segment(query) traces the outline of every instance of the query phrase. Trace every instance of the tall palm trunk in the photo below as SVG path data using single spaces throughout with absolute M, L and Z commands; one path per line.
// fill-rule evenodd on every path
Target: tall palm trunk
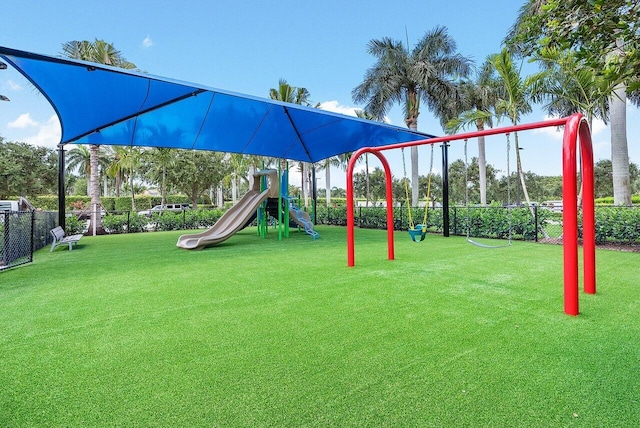
M 369 168 L 368 157 L 368 153 L 365 153 L 365 171 L 366 191 L 366 206 L 368 207 L 370 199 L 370 185 Z
M 134 180 L 134 169 L 132 165 L 130 172 L 130 177 L 131 197 L 131 201 L 132 211 L 136 211 L 135 199 Z
M 99 187 L 98 159 L 99 145 L 90 145 L 90 176 L 91 198 L 91 212 L 92 210 L 91 231 L 95 234 L 102 229 L 100 210 L 101 204 L 100 200 Z
M 326 206 L 328 207 L 330 206 L 331 198 L 330 172 L 331 165 L 329 160 L 325 161 L 327 162 L 325 168 L 325 192 Z
M 411 155 L 411 203 L 414 207 L 418 205 L 419 195 L 419 171 L 418 150 L 417 146 L 413 146 L 410 151 Z M 409 117 L 405 119 L 407 126 L 414 131 L 417 131 L 417 114 Z
M 611 135 L 611 153 L 613 184 L 614 202 L 615 205 L 631 205 L 630 177 L 629 170 L 629 161 L 626 128 L 626 86 L 621 84 L 616 87 L 609 101 L 610 111 Z
M 514 132 L 515 145 L 516 159 L 517 172 L 521 185 L 523 193 L 526 203 L 531 213 L 532 217 L 536 216 L 535 215 L 535 210 L 531 203 L 530 199 L 526 185 L 521 160 L 519 142 L 518 136 L 517 132 Z
M 166 167 L 164 164 L 162 167 L 162 199 L 161 203 L 162 205 L 166 205 L 167 204 L 166 191 Z
M 486 189 L 487 185 L 486 176 L 486 162 L 485 141 L 485 137 L 481 135 L 478 139 L 478 157 L 479 177 L 480 197 L 480 201 L 483 206 L 487 204 L 486 197 Z M 484 123 L 482 120 L 478 120 L 476 123 L 477 131 L 484 131 Z

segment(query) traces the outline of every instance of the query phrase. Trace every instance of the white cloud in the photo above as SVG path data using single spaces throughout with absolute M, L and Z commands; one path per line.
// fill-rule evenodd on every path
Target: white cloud
M 18 141 L 37 146 L 43 146 L 53 148 L 59 144 L 61 139 L 61 129 L 60 124 L 56 115 L 52 115 L 46 122 L 42 123 L 36 121 L 32 119 L 29 113 L 25 113 L 13 122 L 8 125 L 9 128 L 22 129 L 21 135 L 9 138 L 12 140 Z
M 142 47 L 144 48 L 148 48 L 154 45 L 153 41 L 152 40 L 148 34 L 143 40 L 141 44 Z
M 7 123 L 8 128 L 25 129 L 25 128 L 34 127 L 38 126 L 38 123 L 31 118 L 30 113 L 24 113 L 19 116 L 15 121 Z
M 547 137 L 554 140 L 561 141 L 564 135 L 562 127 L 548 127 L 544 128 L 539 128 L 532 131 L 537 134 L 542 134 Z M 606 130 L 607 126 L 602 120 L 598 119 L 594 119 L 592 125 L 592 135 L 596 135 Z M 559 118 L 547 115 L 543 116 L 543 121 L 554 120 Z
M 340 105 L 336 99 L 332 101 L 327 101 L 320 103 L 320 109 L 328 111 L 347 115 L 356 117 L 357 116 L 356 112 L 357 108 Z
M 61 137 L 61 129 L 59 121 L 56 115 L 52 115 L 47 122 L 42 124 L 38 123 L 37 125 L 38 129 L 38 133 L 34 136 L 23 139 L 26 143 L 38 146 L 55 147 L 60 143 Z
M 22 86 L 16 82 L 12 80 L 8 80 L 4 81 L 2 86 L 4 90 L 16 91 L 20 91 L 22 88 Z
M 332 100 L 334 101 L 329 101 L 321 102 L 319 106 L 320 109 L 328 111 L 347 115 L 357 117 L 356 111 L 361 110 L 363 108 L 345 106 L 341 105 L 337 100 Z M 390 120 L 386 115 L 383 123 L 391 124 Z

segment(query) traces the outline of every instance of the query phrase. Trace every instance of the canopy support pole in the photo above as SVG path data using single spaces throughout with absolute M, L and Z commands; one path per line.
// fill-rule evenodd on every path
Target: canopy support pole
M 58 147 L 58 225 L 64 229 L 65 229 L 66 225 L 65 219 L 66 217 L 65 209 L 66 205 L 65 196 L 65 153 L 63 144 L 59 144 Z

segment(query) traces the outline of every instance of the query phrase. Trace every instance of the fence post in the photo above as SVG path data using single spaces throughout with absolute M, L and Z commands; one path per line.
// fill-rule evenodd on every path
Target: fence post
M 539 228 L 538 219 L 538 204 L 534 205 L 534 215 L 535 239 L 536 244 L 538 241 L 538 232 Z
M 31 239 L 30 256 L 29 262 L 33 262 L 33 254 L 35 250 L 35 244 L 34 240 L 35 228 L 36 221 L 35 210 L 31 210 L 31 231 L 30 235 Z
M 454 214 L 454 235 L 458 236 L 457 229 L 458 222 L 457 219 L 457 207 L 454 206 L 453 208 Z

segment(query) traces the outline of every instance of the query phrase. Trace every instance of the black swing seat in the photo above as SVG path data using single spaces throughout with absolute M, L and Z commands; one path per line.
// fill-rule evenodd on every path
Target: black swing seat
M 426 226 L 424 226 L 420 224 L 418 224 L 412 229 L 408 229 L 409 234 L 411 238 L 414 242 L 421 242 L 425 239 L 426 235 Z

